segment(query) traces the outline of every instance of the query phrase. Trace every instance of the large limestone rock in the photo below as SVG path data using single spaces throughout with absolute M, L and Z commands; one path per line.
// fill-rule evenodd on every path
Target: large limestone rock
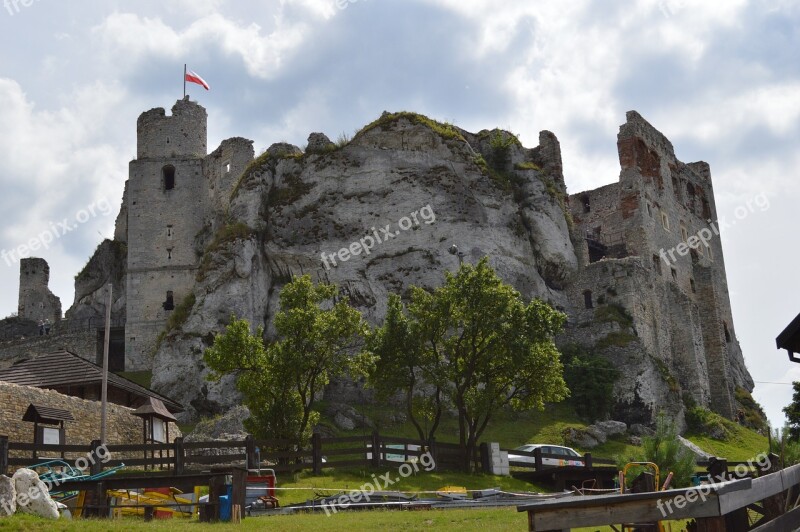
M 24 513 L 35 515 L 47 519 L 58 519 L 60 515 L 56 504 L 51 498 L 47 487 L 39 478 L 36 472 L 32 470 L 23 468 L 16 471 L 13 476 L 14 485 L 17 495 L 17 500 L 18 510 Z
M 13 480 L 5 475 L 0 475 L 0 517 L 7 517 L 12 515 L 16 512 L 17 506 L 15 484 Z
M 203 257 L 195 292 L 196 302 L 187 321 L 164 339 L 154 357 L 153 388 L 189 406 L 182 419 L 223 412 L 240 401 L 231 379 L 209 384 L 201 355 L 216 333 L 223 331 L 232 314 L 249 320 L 253 326 L 266 325 L 269 339 L 281 287 L 295 275 L 311 274 L 314 280 L 332 282 L 374 324 L 384 316 L 389 292 L 404 293 L 413 285 L 433 288 L 442 284 L 445 270 L 455 271 L 460 261 L 447 250 L 455 244 L 464 255 L 462 260 L 474 263 L 486 255 L 497 272 L 526 298 L 540 297 L 563 309 L 568 305 L 560 285 L 577 267 L 564 212 L 557 196 L 564 187 L 560 171 L 560 155 L 549 136 L 547 150 L 528 150 L 514 143 L 508 149 L 506 170 L 515 180 L 506 182 L 501 174 L 484 166 L 492 155 L 487 133 L 446 135 L 414 117 L 386 115 L 381 122 L 357 135 L 346 147 L 332 150 L 322 137 L 311 138 L 313 146 L 326 146 L 325 153 L 301 153 L 294 145 L 272 145 L 240 182 L 230 204 L 228 223 L 245 224 L 251 234 L 217 245 Z M 340 252 L 370 237 L 374 242 L 370 250 L 343 259 Z M 523 170 L 514 170 L 525 161 L 531 163 Z M 333 395 L 326 400 L 346 402 Z

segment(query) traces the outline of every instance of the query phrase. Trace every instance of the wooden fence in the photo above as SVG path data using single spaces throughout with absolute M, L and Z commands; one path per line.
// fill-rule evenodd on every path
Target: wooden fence
M 433 442 L 427 447 L 421 446 L 418 440 L 383 436 L 376 432 L 370 435 L 335 438 L 324 438 L 315 433 L 308 448 L 299 448 L 290 441 L 277 439 L 259 440 L 249 437 L 242 441 L 214 442 L 186 442 L 182 437 L 169 444 L 145 444 L 103 445 L 98 439 L 87 445 L 50 445 L 10 442 L 6 436 L 0 436 L 0 474 L 6 474 L 10 468 L 28 466 L 54 459 L 60 459 L 84 468 L 91 465 L 93 471 L 122 465 L 146 469 L 168 470 L 179 476 L 186 471 L 206 469 L 212 466 L 236 464 L 248 469 L 269 468 L 281 474 L 309 470 L 319 474 L 323 468 L 378 468 L 411 460 L 424 460 L 426 469 L 460 469 L 463 463 L 461 448 L 456 444 Z M 477 449 L 472 463 L 481 464 L 481 456 Z

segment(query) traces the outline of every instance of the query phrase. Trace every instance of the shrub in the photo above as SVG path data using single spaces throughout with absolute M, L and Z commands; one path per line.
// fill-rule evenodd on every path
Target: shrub
M 623 467 L 627 462 L 643 461 L 655 463 L 659 467 L 662 484 L 669 472 L 673 473 L 672 487 L 684 487 L 690 485 L 696 466 L 694 455 L 682 446 L 678 439 L 678 434 L 674 424 L 663 413 L 659 413 L 656 422 L 656 430 L 654 436 L 646 436 L 642 438 L 641 451 L 633 456 L 626 458 L 617 458 L 618 466 Z M 626 484 L 638 475 L 636 468 L 631 468 L 626 479 Z
M 579 415 L 592 421 L 605 418 L 610 412 L 614 403 L 613 388 L 620 374 L 610 361 L 577 345 L 570 345 L 562 348 L 562 359 L 564 367 L 564 379 L 570 391 L 570 401 Z

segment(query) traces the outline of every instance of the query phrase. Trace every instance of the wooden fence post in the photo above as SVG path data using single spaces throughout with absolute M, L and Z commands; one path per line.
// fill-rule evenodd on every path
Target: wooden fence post
M 486 442 L 482 442 L 479 446 L 480 459 L 482 471 L 487 474 L 492 474 L 491 464 L 491 460 L 489 444 Z
M 183 475 L 185 466 L 184 443 L 183 437 L 178 437 L 174 439 L 174 463 L 175 467 L 174 472 L 175 475 Z
M 584 466 L 588 468 L 591 468 L 593 464 L 592 461 L 592 454 L 588 452 L 584 454 Z
M 378 469 L 381 465 L 381 440 L 379 434 L 377 430 L 372 432 L 371 440 L 372 452 L 372 457 L 371 459 L 372 463 L 372 467 Z
M 90 444 L 91 448 L 90 453 L 91 457 L 90 462 L 90 473 L 93 475 L 101 473 L 103 469 L 103 464 L 100 460 L 98 456 L 98 451 L 104 444 L 98 439 L 92 440 Z
M 0 475 L 6 475 L 8 471 L 8 461 L 9 445 L 8 436 L 0 436 Z
M 317 433 L 313 433 L 311 441 L 312 441 L 312 453 L 313 471 L 314 475 L 321 475 L 322 451 L 321 434 Z
M 433 462 L 433 471 L 438 471 L 439 468 L 438 463 L 438 451 L 436 443 L 435 437 L 431 437 L 429 442 L 428 451 L 430 455 Z
M 256 456 L 256 449 L 255 440 L 252 435 L 248 435 L 245 439 L 246 457 L 246 468 L 248 471 L 253 470 L 257 470 L 259 466 Z
M 542 454 L 541 448 L 538 447 L 533 450 L 534 456 L 534 460 L 535 470 L 538 471 L 542 470 L 543 467 Z
M 240 518 L 244 517 L 243 511 L 245 507 L 246 499 L 246 487 L 247 471 L 239 468 L 235 468 L 232 473 L 231 509 L 232 511 L 231 517 L 233 518 L 234 514 L 233 508 L 238 506 L 240 510 L 238 510 Z

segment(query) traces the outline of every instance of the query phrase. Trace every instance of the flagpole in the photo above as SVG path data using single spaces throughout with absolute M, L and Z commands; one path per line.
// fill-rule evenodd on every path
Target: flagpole
M 185 63 L 184 67 L 183 86 L 183 96 L 185 100 L 186 94 L 186 80 L 187 66 Z

